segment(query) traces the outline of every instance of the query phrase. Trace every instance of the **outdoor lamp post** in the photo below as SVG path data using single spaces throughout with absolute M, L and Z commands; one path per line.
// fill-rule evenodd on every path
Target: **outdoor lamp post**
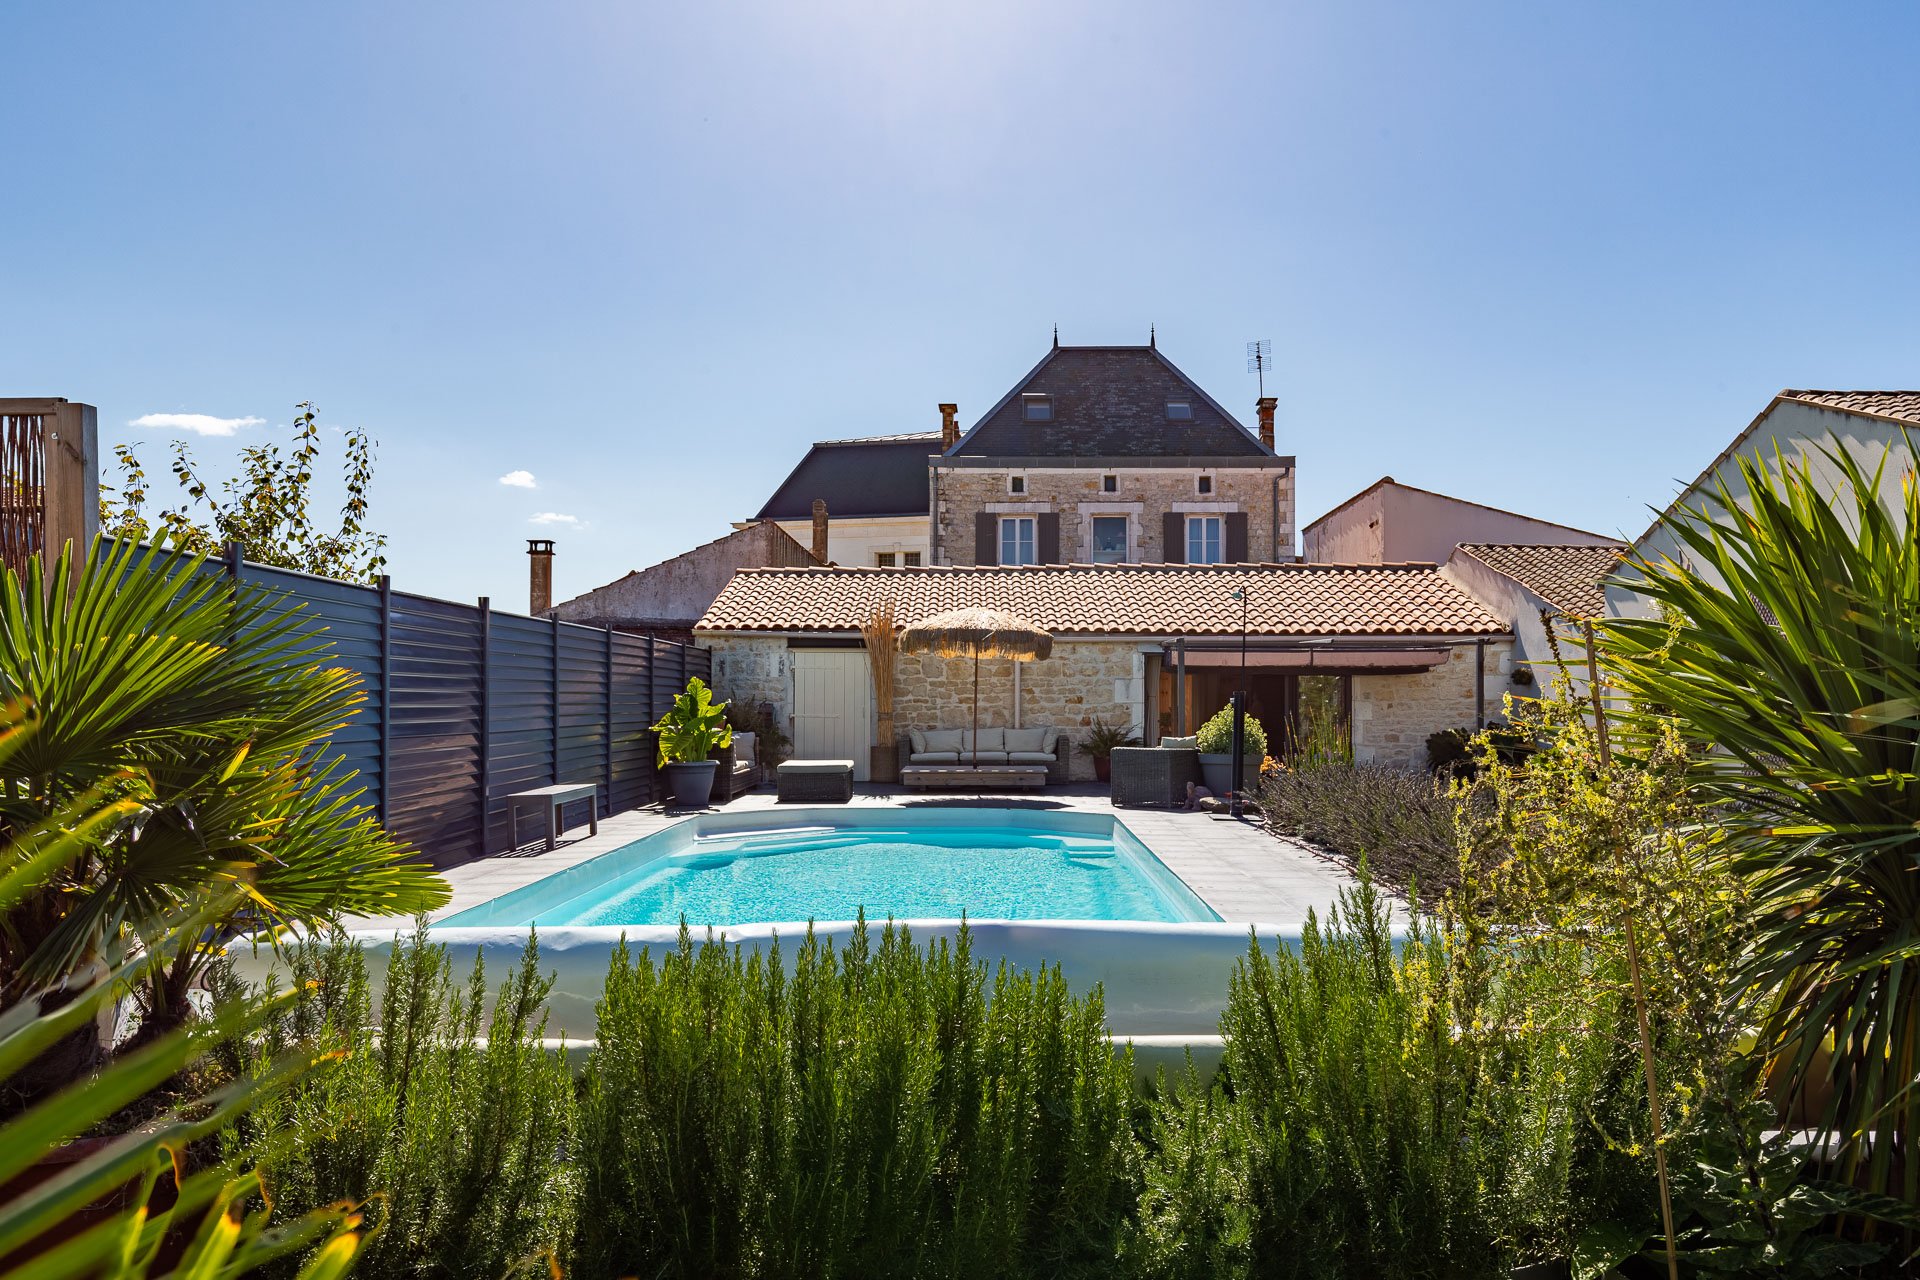
M 1234 718 L 1232 764 L 1232 786 L 1230 794 L 1230 816 L 1237 819 L 1243 816 L 1245 746 L 1244 729 L 1247 692 L 1248 594 L 1244 585 L 1231 592 L 1231 598 L 1239 600 L 1242 606 L 1241 654 L 1239 686 L 1234 696 Z

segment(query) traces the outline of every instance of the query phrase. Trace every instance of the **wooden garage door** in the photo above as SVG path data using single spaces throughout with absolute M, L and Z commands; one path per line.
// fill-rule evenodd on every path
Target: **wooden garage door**
M 852 759 L 856 781 L 869 780 L 869 751 L 873 737 L 871 680 L 864 650 L 801 650 L 792 650 L 794 679 L 793 752 L 795 759 Z

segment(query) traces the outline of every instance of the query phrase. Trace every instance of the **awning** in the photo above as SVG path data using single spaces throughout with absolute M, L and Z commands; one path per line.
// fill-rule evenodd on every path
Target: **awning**
M 1282 650 L 1249 649 L 1245 656 L 1245 665 L 1249 670 L 1373 674 L 1406 674 L 1430 670 L 1447 662 L 1453 650 L 1445 647 L 1394 650 L 1365 650 L 1345 651 L 1332 647 Z M 1185 653 L 1185 669 L 1239 669 L 1242 664 L 1241 652 L 1215 649 L 1190 650 Z M 1177 660 L 1170 651 L 1164 660 L 1169 667 Z

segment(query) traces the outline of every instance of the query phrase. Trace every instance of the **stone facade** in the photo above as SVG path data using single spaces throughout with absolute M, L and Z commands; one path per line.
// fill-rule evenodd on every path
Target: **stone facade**
M 1100 514 L 1128 517 L 1128 562 L 1153 563 L 1165 561 L 1163 516 L 1169 512 L 1215 514 L 1236 511 L 1247 513 L 1249 561 L 1292 561 L 1295 527 L 1293 467 L 1230 468 L 1128 467 L 1123 465 L 1050 468 L 1037 458 L 1038 466 L 1013 468 L 936 467 L 937 508 L 934 517 L 937 564 L 975 565 L 976 512 L 987 511 L 1013 515 L 1053 512 L 1060 516 L 1060 553 L 1063 563 L 1092 562 L 1092 518 Z M 1197 476 L 1211 476 L 1212 492 L 1198 492 Z M 1010 476 L 1023 478 L 1025 493 L 1010 493 Z M 1117 477 L 1116 492 L 1103 490 L 1106 475 Z M 1278 488 L 1276 538 L 1275 484 Z
M 1018 722 L 1029 727 L 1059 727 L 1078 742 L 1094 718 L 1113 724 L 1139 725 L 1145 717 L 1146 657 L 1139 644 L 1115 641 L 1057 642 L 1049 659 L 1020 663 Z M 971 659 L 927 654 L 902 654 L 896 659 L 894 712 L 897 729 L 964 728 L 972 724 L 974 665 Z M 779 723 L 792 732 L 793 667 L 784 637 L 714 636 L 707 641 L 713 652 L 712 682 L 719 698 L 751 704 L 773 702 Z M 1010 726 L 1015 720 L 1013 661 L 988 659 L 979 663 L 979 722 L 983 727 Z M 1076 751 L 1070 773 L 1077 780 L 1093 779 L 1092 759 Z
M 1357 675 L 1352 678 L 1353 743 L 1356 759 L 1409 769 L 1420 769 L 1426 766 L 1425 738 L 1432 733 L 1453 728 L 1474 726 L 1476 715 L 1475 647 L 1456 647 L 1449 662 L 1428 671 L 1413 674 Z M 1510 641 L 1490 641 L 1485 648 L 1485 714 L 1490 720 L 1501 716 L 1512 670 Z

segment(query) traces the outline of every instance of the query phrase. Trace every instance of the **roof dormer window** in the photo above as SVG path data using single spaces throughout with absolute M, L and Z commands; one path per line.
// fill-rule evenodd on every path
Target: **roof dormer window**
M 1050 396 L 1043 394 L 1023 394 L 1024 418 L 1029 421 L 1049 421 L 1053 418 Z
M 1192 400 L 1182 398 L 1166 400 L 1166 417 L 1170 420 L 1191 420 L 1193 416 Z

